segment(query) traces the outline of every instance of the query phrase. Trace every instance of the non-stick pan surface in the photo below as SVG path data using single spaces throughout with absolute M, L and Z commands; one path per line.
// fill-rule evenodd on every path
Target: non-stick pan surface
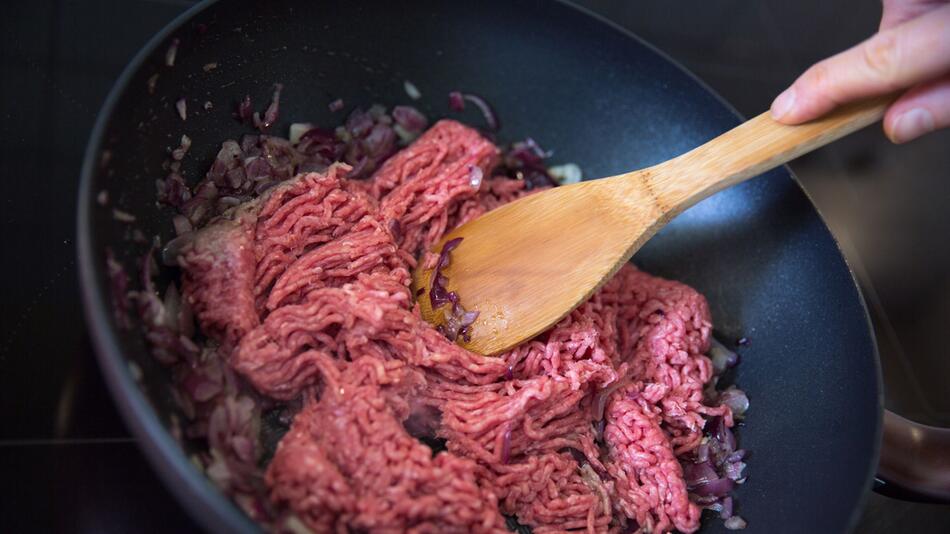
M 549 1 L 415 2 L 307 2 L 232 0 L 206 3 L 188 12 L 153 40 L 124 73 L 106 103 L 92 136 L 83 173 L 79 226 L 81 275 L 88 316 L 105 374 L 118 403 L 157 471 L 199 522 L 218 531 L 250 530 L 254 526 L 195 469 L 166 430 L 174 406 L 168 395 L 169 374 L 152 361 L 139 334 L 118 331 L 113 322 L 103 255 L 110 246 L 131 269 L 145 248 L 128 239 L 129 229 L 94 201 L 98 191 L 107 190 L 114 205 L 135 215 L 144 234 L 171 237 L 170 212 L 155 205 L 155 179 L 165 176 L 160 165 L 183 132 L 194 140 L 183 169 L 192 182 L 207 169 L 222 140 L 248 132 L 231 116 L 235 102 L 245 94 L 265 103 L 275 82 L 285 84 L 277 133 L 296 120 L 334 126 L 346 115 L 330 113 L 326 104 L 339 97 L 347 106 L 407 103 L 403 82 L 410 79 L 423 94 L 416 105 L 432 118 L 449 115 L 446 94 L 457 89 L 479 93 L 493 104 L 502 120 L 501 141 L 531 136 L 554 153 L 554 162 L 577 162 L 591 178 L 654 164 L 687 150 L 738 123 L 739 117 L 716 95 L 671 60 L 629 34 L 568 5 Z M 752 532 L 837 532 L 849 529 L 869 487 L 877 458 L 881 411 L 879 367 L 864 305 L 850 271 L 826 226 L 787 169 L 782 168 L 719 194 L 679 216 L 635 257 L 635 262 L 651 272 L 685 281 L 709 297 L 719 338 L 728 341 L 748 337 L 737 379 L 752 401 L 746 425 L 739 430 L 741 446 L 752 451 L 748 482 L 737 491 L 741 512 Z M 181 39 L 174 67 L 163 65 L 171 38 Z M 182 122 L 173 106 L 181 96 L 187 99 L 188 117 Z M 141 387 L 127 366 L 131 360 L 145 372 Z M 703 532 L 725 531 L 718 520 L 705 520 Z M 463 119 L 479 125 L 477 112 L 465 113 Z M 158 73 L 154 94 L 149 94 L 147 81 Z

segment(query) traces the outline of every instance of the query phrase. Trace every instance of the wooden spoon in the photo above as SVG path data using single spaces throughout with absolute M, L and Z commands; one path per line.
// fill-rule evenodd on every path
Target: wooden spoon
M 818 120 L 793 127 L 776 122 L 766 112 L 680 156 L 648 168 L 606 178 L 554 188 L 500 207 L 450 232 L 434 250 L 439 252 L 446 241 L 461 237 L 462 241 L 450 254 L 450 265 L 442 271 L 448 277 L 447 290 L 456 291 L 464 308 L 480 312 L 469 331 L 470 338 L 459 342 L 467 349 L 491 356 L 542 333 L 578 306 L 612 276 L 651 236 L 682 211 L 712 194 L 778 166 L 881 119 L 891 96 L 847 105 Z M 447 305 L 433 311 L 428 294 L 432 272 L 420 265 L 413 274 L 414 286 L 423 317 L 432 324 L 442 324 Z

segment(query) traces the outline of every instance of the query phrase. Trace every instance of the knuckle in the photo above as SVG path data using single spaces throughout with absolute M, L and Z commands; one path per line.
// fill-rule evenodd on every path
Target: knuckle
M 865 65 L 873 76 L 888 85 L 895 79 L 897 72 L 899 49 L 897 36 L 891 32 L 884 32 L 869 40 L 862 48 L 862 58 Z
M 811 88 L 811 90 L 820 95 L 830 98 L 833 91 L 833 73 L 831 68 L 825 60 L 814 65 L 807 71 L 806 82 Z

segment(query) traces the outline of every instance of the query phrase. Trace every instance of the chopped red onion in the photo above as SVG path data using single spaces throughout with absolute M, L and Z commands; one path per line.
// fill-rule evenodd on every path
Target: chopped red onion
M 508 464 L 510 459 L 511 449 L 511 429 L 509 426 L 505 431 L 503 435 L 503 439 L 501 453 L 501 462 L 504 464 Z
M 462 93 L 457 91 L 449 92 L 448 99 L 449 97 L 449 107 L 454 111 L 460 112 L 464 110 L 465 106 L 465 102 Z
M 594 424 L 594 437 L 597 442 L 603 443 L 605 429 L 606 427 L 606 420 L 602 418 Z
M 560 185 L 567 185 L 580 182 L 583 176 L 580 167 L 573 163 L 569 163 L 550 167 L 547 170 L 549 175 Z
M 119 328 L 123 329 L 127 329 L 131 328 L 131 320 L 129 314 L 129 300 L 128 295 L 129 277 L 121 263 L 117 261 L 111 248 L 106 248 L 105 252 L 106 258 L 107 274 L 109 281 L 111 298 L 114 317 Z
M 176 109 L 179 116 L 183 121 L 187 119 L 187 104 L 186 99 L 183 97 L 177 100 L 175 104 Z
M 180 42 L 180 38 L 173 38 L 170 45 L 166 51 L 165 58 L 165 65 L 169 67 L 174 66 L 178 49 Z
M 243 161 L 243 169 L 239 167 L 228 171 L 228 176 L 235 175 L 238 184 L 243 184 L 243 179 L 241 179 L 241 175 L 246 179 L 253 181 L 259 181 L 269 179 L 273 176 L 274 170 L 266 157 L 258 156 L 253 156 Z M 238 185 L 233 187 L 237 189 Z
M 710 337 L 710 346 L 709 355 L 712 361 L 715 374 L 721 374 L 725 369 L 733 367 L 739 363 L 739 358 L 737 354 L 727 348 L 715 338 Z
M 463 328 L 467 327 L 474 323 L 478 316 L 480 312 L 474 310 L 472 311 L 467 311 L 462 314 L 460 322 L 460 326 Z
M 511 149 L 506 155 L 506 157 L 515 159 L 524 166 L 532 166 L 541 165 L 544 159 L 550 157 L 550 153 L 543 150 L 533 138 L 528 137 L 522 141 L 517 142 L 512 145 Z
M 97 195 L 97 203 L 101 206 L 107 206 L 109 199 L 108 191 L 104 189 L 99 191 Z
M 688 489 L 699 496 L 708 496 L 725 497 L 735 488 L 735 482 L 728 478 L 716 478 L 701 483 Z
M 391 219 L 387 225 L 391 235 L 393 236 L 393 240 L 397 242 L 401 241 L 402 235 L 402 227 L 399 221 L 395 219 Z
M 568 452 L 576 462 L 580 465 L 587 462 L 587 458 L 585 454 L 581 451 L 573 447 L 568 447 L 566 452 Z
M 345 124 L 346 131 L 354 138 L 360 138 L 367 134 L 372 129 L 374 121 L 372 116 L 357 107 L 350 115 Z
M 113 208 L 113 218 L 118 221 L 130 224 L 136 222 L 136 217 L 128 212 L 121 210 L 117 208 Z
M 173 160 L 177 161 L 181 161 L 184 157 L 190 148 L 192 143 L 191 139 L 186 135 L 182 134 L 179 146 L 172 151 L 171 155 Z
M 745 520 L 739 516 L 734 515 L 729 518 L 725 520 L 724 525 L 726 529 L 733 530 L 740 530 L 746 528 L 747 524 Z
M 214 70 L 218 67 L 218 63 L 214 62 L 211 62 L 206 64 L 202 67 L 204 72 L 210 72 Z
M 483 178 L 483 173 L 482 168 L 472 165 L 469 170 L 470 184 L 473 189 L 479 189 L 481 185 Z
M 628 383 L 626 374 L 617 377 L 614 381 L 599 389 L 595 394 L 592 400 L 591 408 L 592 412 L 592 417 L 594 421 L 602 421 L 605 409 L 610 396 L 616 391 L 624 385 Z M 636 391 L 631 391 L 627 396 L 632 399 L 636 397 Z
M 193 227 L 191 223 L 187 218 L 180 214 L 176 214 L 172 220 L 177 236 L 180 236 L 193 230 Z
M 362 145 L 367 155 L 374 159 L 387 157 L 396 151 L 396 135 L 392 128 L 384 124 L 376 124 L 371 130 L 369 134 L 363 141 Z
M 207 402 L 223 391 L 223 384 L 202 372 L 204 369 L 198 368 L 190 371 L 180 383 L 183 390 L 191 399 L 200 402 Z
M 181 254 L 185 246 L 189 245 L 194 239 L 194 232 L 182 234 L 171 240 L 162 248 L 161 253 L 162 263 L 167 266 L 178 266 L 178 258 Z
M 704 437 L 691 459 L 681 459 L 685 477 L 690 491 L 690 500 L 706 508 L 720 513 L 722 518 L 744 528 L 745 522 L 733 514 L 734 500 L 730 493 L 736 484 L 743 484 L 746 479 L 744 472 L 746 465 L 743 461 L 747 453 L 744 449 L 736 449 L 736 438 L 723 416 L 715 416 L 707 419 L 704 429 Z M 716 390 L 715 386 L 721 373 L 740 362 L 737 355 L 712 337 L 709 355 L 713 364 L 713 376 L 704 393 L 704 402 L 710 406 L 725 405 L 729 406 L 735 418 L 741 418 L 750 405 L 748 399 L 743 391 L 733 386 L 723 391 Z
M 462 95 L 466 100 L 474 104 L 482 114 L 490 130 L 495 131 L 499 130 L 501 126 L 496 114 L 494 110 L 488 102 L 479 96 L 470 93 Z
M 462 93 L 457 91 L 449 92 L 449 105 L 452 110 L 457 111 L 463 111 L 465 108 L 465 101 L 469 102 L 476 106 L 483 116 L 489 131 L 493 132 L 499 130 L 501 125 L 496 113 L 492 107 L 485 99 L 478 95 L 471 93 Z
M 260 135 L 247 134 L 241 137 L 240 144 L 232 140 L 225 141 L 225 143 L 229 143 L 237 149 L 232 148 L 229 150 L 236 150 L 236 154 L 235 157 L 240 157 L 242 151 L 244 157 L 261 155 L 260 144 Z
M 705 430 L 710 433 L 711 437 L 716 441 L 711 441 L 711 446 L 716 443 L 721 444 L 727 455 L 734 452 L 736 443 L 734 435 L 730 429 L 726 425 L 725 418 L 718 416 L 710 418 L 707 422 Z
M 603 420 L 603 417 L 609 395 L 613 393 L 613 389 L 608 388 L 601 388 L 594 396 L 591 404 L 592 412 L 591 414 L 594 421 L 599 421 Z
M 181 308 L 181 297 L 176 285 L 173 281 L 166 289 L 163 301 L 163 311 L 162 316 L 159 322 L 164 325 L 170 327 L 176 332 L 178 331 L 180 310 Z
M 720 394 L 719 403 L 725 405 L 729 406 L 732 411 L 733 416 L 737 418 L 742 418 L 749 407 L 749 399 L 743 391 L 733 386 L 731 386 Z
M 450 253 L 462 242 L 463 238 L 459 237 L 448 241 L 443 245 L 438 261 L 432 275 L 429 293 L 431 308 L 435 310 L 443 306 L 452 302 L 451 292 L 448 292 L 444 286 L 446 279 L 442 273 L 442 269 L 448 267 L 450 263 Z
M 699 486 L 707 484 L 712 481 L 720 479 L 720 475 L 716 471 L 712 463 L 707 461 L 696 463 L 687 463 L 684 467 L 684 479 L 687 485 L 690 490 Z
M 627 525 L 622 529 L 623 534 L 632 534 L 640 532 L 640 526 L 638 522 L 634 519 L 630 518 L 626 518 L 627 520 Z
M 243 122 L 247 122 L 251 121 L 253 113 L 253 106 L 252 101 L 250 95 L 246 95 L 237 106 L 237 110 L 236 115 L 239 120 Z
M 530 190 L 536 187 L 550 187 L 559 185 L 548 172 L 543 160 L 549 157 L 550 153 L 545 151 L 531 138 L 526 138 L 525 140 L 512 144 L 502 157 L 502 173 L 514 178 L 522 180 L 526 183 L 526 188 Z
M 292 144 L 296 144 L 300 142 L 302 136 L 310 130 L 316 126 L 311 123 L 291 123 L 289 131 L 289 139 Z
M 344 107 L 344 101 L 339 98 L 329 103 L 328 108 L 330 112 L 336 112 L 342 110 Z
M 380 104 L 373 104 L 367 111 L 371 118 L 379 122 L 388 122 L 392 119 L 386 115 L 386 108 Z
M 169 289 L 164 300 L 159 298 L 152 279 L 154 271 L 157 267 L 154 260 L 155 244 L 141 260 L 141 290 L 133 293 L 138 306 L 139 316 L 144 329 L 146 339 L 150 342 L 153 356 L 159 361 L 167 365 L 173 364 L 179 361 L 194 361 L 200 350 L 193 341 L 179 333 L 182 324 L 180 299 L 177 295 L 177 289 Z
M 729 519 L 733 514 L 733 497 L 727 496 L 722 499 L 721 504 L 720 518 L 724 519 Z
M 742 460 L 746 456 L 747 452 L 745 449 L 739 449 L 727 457 L 726 460 L 728 462 L 738 462 Z
M 410 106 L 395 106 L 392 111 L 392 116 L 396 124 L 400 126 L 410 133 L 420 134 L 428 125 L 427 117 L 415 108 Z
M 346 150 L 346 146 L 333 132 L 319 128 L 314 127 L 305 132 L 301 137 L 299 142 L 295 148 L 297 151 L 310 156 L 319 156 L 323 163 L 328 165 L 333 161 L 341 159 Z
M 720 497 L 713 495 L 709 495 L 701 496 L 694 493 L 689 493 L 688 496 L 691 502 L 704 507 L 718 512 L 721 510 Z
M 131 375 L 133 379 L 137 382 L 141 382 L 143 377 L 143 373 L 141 368 L 136 362 L 132 361 L 128 361 L 128 368 Z
M 697 462 L 707 462 L 709 459 L 709 450 L 710 448 L 708 443 L 702 443 L 697 449 L 696 456 Z
M 417 87 L 409 80 L 405 80 L 403 86 L 406 93 L 412 100 L 417 100 L 421 98 L 421 93 Z
M 159 76 L 160 74 L 156 73 L 148 78 L 147 83 L 147 90 L 150 95 L 154 94 Z
M 256 124 L 257 128 L 263 132 L 270 128 L 279 119 L 279 109 L 280 95 L 283 89 L 283 85 L 279 83 L 275 84 L 271 102 L 265 112 L 262 119 L 259 120 L 259 124 Z
M 461 242 L 463 238 L 455 238 L 444 243 L 438 262 L 433 270 L 429 292 L 431 308 L 436 310 L 446 305 L 451 304 L 450 308 L 444 313 L 444 322 L 436 328 L 450 340 L 454 341 L 460 337 L 466 341 L 470 340 L 470 327 L 480 314 L 477 310 L 467 311 L 462 307 L 458 294 L 453 291 L 448 291 L 445 287 L 448 281 L 442 270 L 450 265 L 450 254 Z
M 191 193 L 186 185 L 182 176 L 176 172 L 172 172 L 163 180 L 156 180 L 156 186 L 159 202 L 161 202 L 176 207 L 182 207 L 191 197 Z
M 743 478 L 743 471 L 747 464 L 740 461 L 734 462 L 727 462 L 723 464 L 723 470 L 726 477 L 734 481 L 737 481 Z

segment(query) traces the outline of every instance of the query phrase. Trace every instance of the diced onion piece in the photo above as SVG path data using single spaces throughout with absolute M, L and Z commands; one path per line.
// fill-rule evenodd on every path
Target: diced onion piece
M 297 144 L 305 133 L 315 127 L 312 123 L 292 123 L 289 129 L 289 139 L 292 144 Z
M 553 166 L 548 168 L 548 174 L 560 185 L 566 185 L 580 182 L 583 178 L 581 170 L 579 166 L 573 163 L 561 164 L 563 165 Z
M 411 99 L 416 100 L 420 99 L 422 95 L 418 88 L 409 80 L 405 80 L 403 85 L 406 93 Z

